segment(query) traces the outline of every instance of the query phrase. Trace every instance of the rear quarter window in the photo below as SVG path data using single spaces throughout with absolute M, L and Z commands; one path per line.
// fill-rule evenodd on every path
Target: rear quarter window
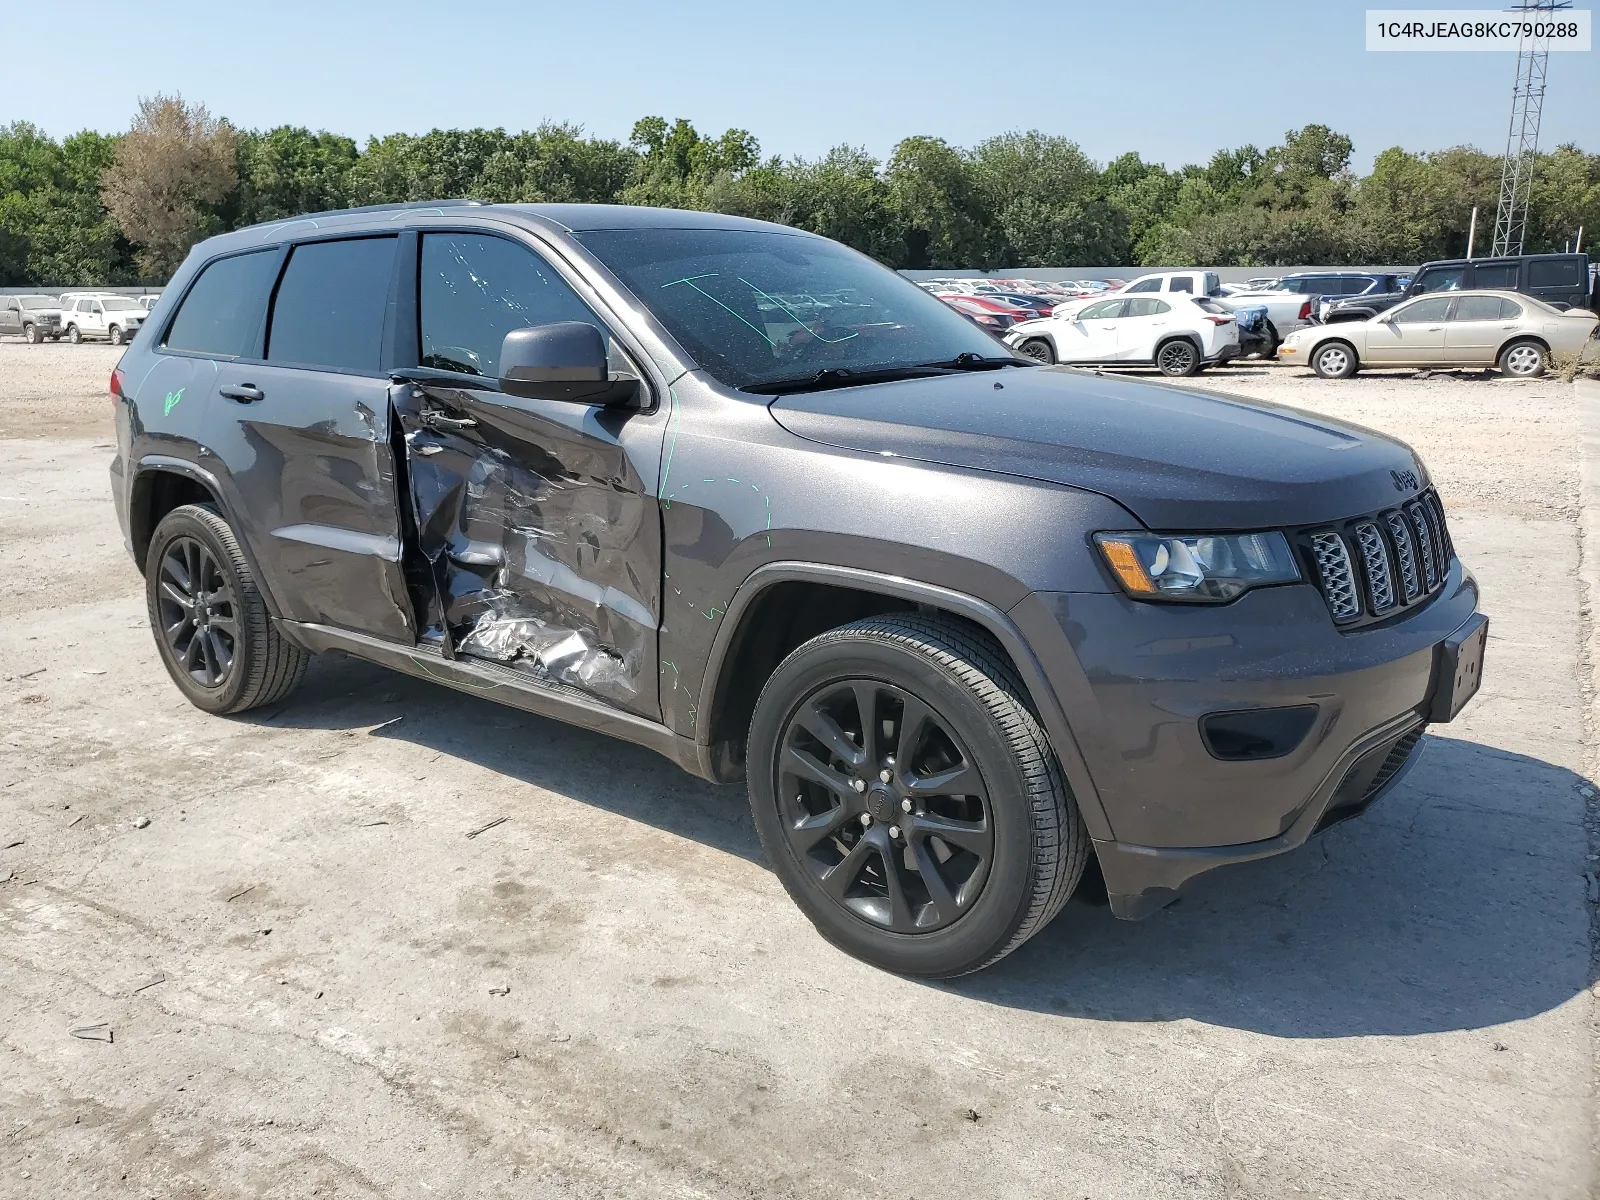
M 169 327 L 164 344 L 168 349 L 218 357 L 258 357 L 261 323 L 279 259 L 277 250 L 265 250 L 221 259 L 206 266 L 188 292 Z
M 1579 262 L 1575 259 L 1533 261 L 1527 264 L 1528 287 L 1573 287 L 1582 283 L 1579 266 Z

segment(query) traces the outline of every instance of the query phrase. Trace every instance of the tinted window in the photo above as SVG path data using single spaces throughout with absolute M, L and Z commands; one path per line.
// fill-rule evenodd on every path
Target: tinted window
M 224 357 L 258 357 L 261 322 L 280 258 L 274 249 L 221 259 L 206 266 L 183 300 L 167 334 L 165 345 L 171 349 Z
M 1347 295 L 1360 295 L 1364 293 L 1372 286 L 1373 281 L 1370 277 L 1348 277 L 1342 280 L 1342 290 L 1340 294 Z
M 1418 277 L 1417 283 L 1421 292 L 1457 290 L 1461 288 L 1464 268 L 1459 266 L 1428 269 Z
M 294 247 L 273 305 L 266 357 L 273 361 L 375 373 L 380 367 L 382 333 L 396 241 L 391 237 L 309 243 Z
M 1437 297 L 1419 301 L 1396 312 L 1393 319 L 1398 323 L 1427 323 L 1443 321 L 1447 314 L 1451 301 L 1451 297 Z
M 1157 315 L 1171 311 L 1171 306 L 1162 300 L 1145 297 L 1141 297 L 1127 300 L 1127 309 L 1123 315 L 1131 317 L 1140 317 Z
M 605 326 L 570 286 L 531 250 L 503 238 L 469 233 L 426 233 L 422 240 L 420 289 L 421 365 L 494 378 L 498 373 L 498 359 L 504 335 L 518 328 L 567 321 L 589 322 L 604 332 Z
M 1192 280 L 1186 277 L 1175 277 L 1168 280 L 1168 292 L 1179 292 L 1192 293 L 1193 289 L 1193 285 Z
M 1500 263 L 1502 264 L 1476 265 L 1474 269 L 1474 286 L 1485 289 L 1500 288 L 1515 289 L 1517 285 L 1518 268 L 1516 263 Z
M 1528 287 L 1567 287 L 1580 285 L 1581 280 L 1578 260 L 1573 259 L 1535 261 L 1528 263 Z
M 1161 279 L 1149 279 L 1134 284 L 1125 289 L 1127 293 L 1138 293 L 1159 291 L 1161 287 Z

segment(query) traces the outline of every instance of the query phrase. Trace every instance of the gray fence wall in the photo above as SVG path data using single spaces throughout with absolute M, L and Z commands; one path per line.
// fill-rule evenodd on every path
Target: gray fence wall
M 163 287 L 89 286 L 70 287 L 56 286 L 2 286 L 0 290 L 0 295 L 36 295 L 57 296 L 67 291 L 98 291 L 133 297 L 162 293 Z
M 1200 269 L 1214 271 L 1223 283 L 1241 283 L 1251 278 L 1276 277 L 1290 273 L 1335 272 L 1411 273 L 1415 266 L 1336 266 L 1218 267 L 1199 268 L 1182 266 L 1160 267 L 1105 266 L 1086 266 L 1062 268 L 1021 267 L 989 272 L 974 270 L 909 270 L 901 272 L 912 279 L 943 278 L 1018 278 L 1049 282 L 1068 280 L 1104 280 L 1112 278 L 1131 280 L 1141 275 L 1159 271 Z

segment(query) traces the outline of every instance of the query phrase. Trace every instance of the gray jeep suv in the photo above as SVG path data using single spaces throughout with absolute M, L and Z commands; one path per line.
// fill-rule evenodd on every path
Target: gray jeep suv
M 1039 365 L 1020 358 L 906 279 L 829 240 L 763 222 L 690 212 L 584 205 L 492 206 L 450 202 L 322 214 L 231 233 L 196 246 L 113 375 L 119 447 L 110 474 L 127 545 L 144 572 L 154 639 L 176 685 L 202 710 L 230 714 L 281 700 L 302 678 L 310 653 L 334 650 L 653 748 L 707 781 L 747 781 L 755 824 L 778 876 L 825 938 L 872 963 L 915 976 L 952 976 L 992 964 L 1054 918 L 1095 856 L 1117 916 L 1145 917 L 1210 868 L 1282 852 L 1372 803 L 1412 761 L 1426 723 L 1451 719 L 1477 688 L 1486 624 L 1423 465 L 1406 446 L 1372 432 L 1241 399 Z

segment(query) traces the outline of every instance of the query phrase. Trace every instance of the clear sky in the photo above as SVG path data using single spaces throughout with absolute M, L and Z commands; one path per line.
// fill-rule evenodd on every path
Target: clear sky
M 1218 148 L 1276 143 L 1287 129 L 1319 121 L 1353 137 L 1358 170 L 1391 144 L 1418 151 L 1468 143 L 1496 153 L 1504 149 L 1515 55 L 1506 53 L 1369 53 L 1364 49 L 1363 3 L 1208 3 L 1169 0 L 875 3 L 871 0 L 581 0 L 386 1 L 278 0 L 265 4 L 140 1 L 110 8 L 26 2 L 10 6 L 0 24 L 0 123 L 29 120 L 57 137 L 87 127 L 109 132 L 125 129 L 140 95 L 178 91 L 244 128 L 299 124 L 355 137 L 442 127 L 532 127 L 546 120 L 577 123 L 590 133 L 625 140 L 636 117 L 689 118 L 704 134 L 737 125 L 756 135 L 765 154 L 815 156 L 846 141 L 884 157 L 901 137 L 927 133 L 964 146 L 1006 130 L 1035 128 L 1072 138 L 1101 162 L 1130 149 L 1173 166 L 1207 159 Z M 1600 152 L 1600 52 L 1552 54 L 1541 146 L 1570 141 Z

